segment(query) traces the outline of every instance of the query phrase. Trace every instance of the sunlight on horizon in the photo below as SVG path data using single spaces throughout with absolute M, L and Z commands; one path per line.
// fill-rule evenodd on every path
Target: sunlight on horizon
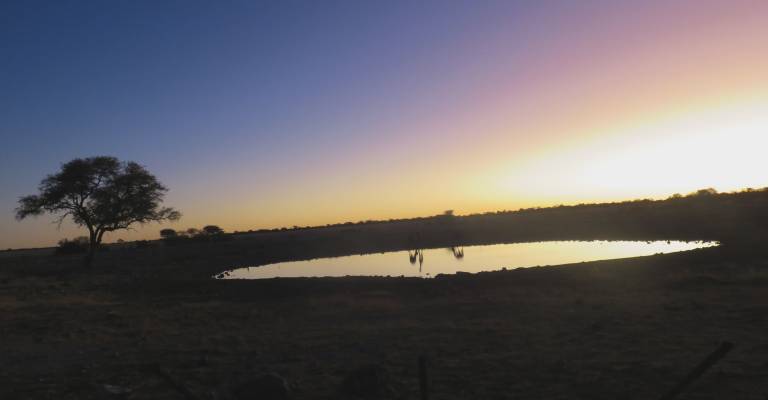
M 723 192 L 768 186 L 768 163 L 764 154 L 768 124 L 768 2 L 696 1 L 674 2 L 509 2 L 471 3 L 358 2 L 338 8 L 312 2 L 300 6 L 202 5 L 198 9 L 175 5 L 160 16 L 153 7 L 57 4 L 37 11 L 31 4 L 10 8 L 3 40 L 10 51 L 2 84 L 8 94 L 0 129 L 7 137 L 0 161 L 0 248 L 49 245 L 84 233 L 68 221 L 57 231 L 48 217 L 17 223 L 13 211 L 20 197 L 33 193 L 41 179 L 72 158 L 107 155 L 144 164 L 169 190 L 164 202 L 184 213 L 181 222 L 141 227 L 108 235 L 107 240 L 157 239 L 161 228 L 183 229 L 215 224 L 232 231 L 431 216 L 452 208 L 458 215 L 534 207 L 666 197 L 711 187 Z
M 552 149 L 510 172 L 509 177 L 503 184 L 503 193 L 512 195 L 523 186 L 531 199 L 549 200 L 588 199 L 595 201 L 601 199 L 664 197 L 677 193 L 686 194 L 702 188 L 714 188 L 719 191 L 734 191 L 768 186 L 765 172 L 768 168 L 768 160 L 764 156 L 768 123 L 768 100 L 763 99 L 703 110 L 691 111 L 627 127 L 621 132 L 607 132 L 577 146 Z

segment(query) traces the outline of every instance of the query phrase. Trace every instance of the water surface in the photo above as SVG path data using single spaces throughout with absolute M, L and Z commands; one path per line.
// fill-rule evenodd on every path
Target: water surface
M 706 247 L 717 246 L 716 242 L 646 241 L 550 241 L 545 242 L 466 246 L 441 249 L 417 249 L 402 251 L 285 262 L 253 267 L 239 268 L 219 274 L 215 278 L 230 279 L 260 279 L 280 277 L 329 277 L 352 276 L 387 276 L 432 277 L 438 274 L 455 274 L 458 270 L 471 273 L 544 265 L 553 265 L 641 256 L 683 251 Z

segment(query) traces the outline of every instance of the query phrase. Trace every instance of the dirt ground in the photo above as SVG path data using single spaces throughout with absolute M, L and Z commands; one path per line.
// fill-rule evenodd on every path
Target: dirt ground
M 389 278 L 284 279 L 261 281 L 220 281 L 208 279 L 219 260 L 204 263 L 162 258 L 163 269 L 126 250 L 104 255 L 91 271 L 77 268 L 77 257 L 58 257 L 42 252 L 0 257 L 0 399 L 231 399 L 241 384 L 269 372 L 281 376 L 289 386 L 291 399 L 344 399 L 344 378 L 367 364 L 385 372 L 387 391 L 381 398 L 419 398 L 417 357 L 427 357 L 431 399 L 659 399 L 723 341 L 734 342 L 735 348 L 684 392 L 680 399 L 767 399 L 768 388 L 768 254 L 755 246 L 725 246 L 685 253 L 431 279 Z

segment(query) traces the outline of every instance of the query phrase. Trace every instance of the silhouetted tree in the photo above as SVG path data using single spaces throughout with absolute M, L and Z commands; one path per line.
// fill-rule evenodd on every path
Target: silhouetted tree
M 218 226 L 214 225 L 208 225 L 202 228 L 203 232 L 208 235 L 214 235 L 223 234 L 224 230 Z
M 59 172 L 48 176 L 39 184 L 39 194 L 22 197 L 16 210 L 16 216 L 18 220 L 47 213 L 57 215 L 59 224 L 69 217 L 79 226 L 85 226 L 89 231 L 88 252 L 85 259 L 85 265 L 90 266 L 94 253 L 101 243 L 104 233 L 128 228 L 135 223 L 142 224 L 154 221 L 178 220 L 182 214 L 171 208 L 159 207 L 167 189 L 151 174 L 142 166 L 134 162 L 120 162 L 116 157 L 100 156 L 73 160 L 63 164 Z
M 166 228 L 167 229 L 162 229 L 160 232 L 160 236 L 165 239 L 174 238 L 178 236 L 178 234 L 174 229 Z
M 196 228 L 189 228 L 186 230 L 186 234 L 191 237 L 193 237 L 198 236 L 202 234 L 202 231 Z

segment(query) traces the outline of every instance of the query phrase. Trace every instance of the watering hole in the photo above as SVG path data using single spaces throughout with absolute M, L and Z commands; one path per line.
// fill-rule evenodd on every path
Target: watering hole
M 459 271 L 472 273 L 533 266 L 554 265 L 642 256 L 691 250 L 719 245 L 715 242 L 653 241 L 549 241 L 543 242 L 464 246 L 430 249 L 414 249 L 410 250 L 285 262 L 232 269 L 213 276 L 218 279 L 255 279 L 301 277 L 383 276 L 432 277 L 438 274 L 453 274 Z

